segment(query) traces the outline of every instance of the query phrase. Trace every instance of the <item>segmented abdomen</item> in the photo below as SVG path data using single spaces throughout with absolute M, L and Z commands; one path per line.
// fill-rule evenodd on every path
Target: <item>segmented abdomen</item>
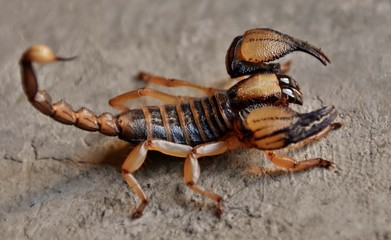
M 174 105 L 155 106 L 145 107 L 138 109 L 134 109 L 122 114 L 118 118 L 118 123 L 121 129 L 118 137 L 129 142 L 141 142 L 150 139 L 160 139 L 172 142 L 194 146 L 203 143 L 215 140 L 222 137 L 231 128 L 231 124 L 233 117 L 225 94 L 217 94 L 212 96 L 200 99 L 193 100 L 187 103 L 181 103 Z

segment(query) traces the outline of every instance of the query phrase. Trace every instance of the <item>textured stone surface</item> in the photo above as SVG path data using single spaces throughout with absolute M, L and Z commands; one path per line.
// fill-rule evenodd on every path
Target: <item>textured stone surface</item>
M 391 239 L 390 120 L 391 58 L 390 44 L 391 2 L 386 0 L 306 1 L 208 1 L 60 1 L 1 1 L 0 15 L 0 83 L 0 235 L 2 239 L 169 239 L 179 238 L 206 239 Z M 49 65 L 39 69 L 40 85 L 50 93 L 54 100 L 63 98 L 75 108 L 84 106 L 97 112 L 112 111 L 106 102 L 118 93 L 144 86 L 133 77 L 140 69 L 169 77 L 180 78 L 211 86 L 221 86 L 227 76 L 224 65 L 225 51 L 234 37 L 253 27 L 270 27 L 321 46 L 333 62 L 325 68 L 316 59 L 304 54 L 294 53 L 285 58 L 294 60 L 291 74 L 302 86 L 305 104 L 299 110 L 304 112 L 326 105 L 336 105 L 345 128 L 329 135 L 326 139 L 292 155 L 298 158 L 322 157 L 335 160 L 336 168 L 329 170 L 318 169 L 296 174 L 281 173 L 269 170 L 273 167 L 257 150 L 238 151 L 201 160 L 201 184 L 223 195 L 225 202 L 225 213 L 220 220 L 212 215 L 213 203 L 190 192 L 182 182 L 183 160 L 151 152 L 143 167 L 136 174 L 151 201 L 142 218 L 133 222 L 128 216 L 136 203 L 135 196 L 124 183 L 118 167 L 132 148 L 118 140 L 59 124 L 39 113 L 30 106 L 22 92 L 17 61 L 24 49 L 34 43 L 46 43 L 64 56 L 79 55 L 78 61 Z M 143 99 L 130 105 L 155 104 L 155 100 Z M 181 94 L 191 93 L 185 89 L 180 89 Z M 179 90 L 168 89 L 174 94 Z

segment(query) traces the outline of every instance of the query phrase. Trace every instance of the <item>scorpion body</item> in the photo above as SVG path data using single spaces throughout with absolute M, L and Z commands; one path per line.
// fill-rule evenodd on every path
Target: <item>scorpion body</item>
M 225 135 L 232 127 L 232 123 L 235 118 L 235 113 L 231 111 L 227 98 L 227 94 L 219 93 L 208 97 L 197 99 L 193 99 L 185 103 L 178 103 L 174 105 L 154 106 L 149 106 L 131 110 L 121 115 L 118 120 L 123 128 L 123 132 L 119 136 L 120 138 L 130 142 L 141 142 L 150 139 L 161 139 L 180 144 L 185 144 L 190 146 L 194 146 L 219 139 Z
M 265 105 L 273 104 L 281 99 L 300 104 L 302 101 L 300 92 L 297 83 L 290 76 L 273 74 L 263 75 L 258 74 L 239 83 L 227 91 L 221 90 L 212 95 L 202 98 L 191 99 L 187 102 L 179 102 L 175 104 L 159 106 L 148 106 L 137 109 L 128 110 L 118 117 L 118 123 L 123 132 L 119 133 L 119 138 L 130 142 L 140 142 L 150 139 L 160 139 L 179 144 L 185 144 L 189 146 L 195 146 L 220 139 L 232 130 L 235 121 L 238 117 L 238 110 L 243 110 L 253 107 L 255 103 L 261 102 Z M 266 87 L 269 87 L 270 97 L 266 92 L 261 94 L 260 100 L 252 98 L 251 101 L 243 101 L 238 99 L 238 92 L 242 89 L 245 82 L 255 86 L 261 83 Z
M 252 57 L 243 61 L 243 55 L 238 54 L 239 44 L 246 44 L 246 35 L 238 41 L 236 37 L 227 54 L 227 60 L 232 62 L 226 66 L 242 66 L 241 68 L 228 70 L 231 76 L 243 76 L 245 72 L 251 74 L 227 90 L 208 88 L 180 80 L 168 79 L 141 72 L 138 77 L 148 82 L 173 87 L 185 86 L 204 91 L 208 96 L 201 98 L 195 98 L 183 96 L 174 96 L 149 88 L 142 88 L 122 94 L 110 100 L 108 104 L 122 111 L 119 115 L 104 113 L 98 116 L 84 107 L 74 112 L 71 106 L 62 100 L 54 104 L 46 91 L 39 91 L 36 75 L 32 63 L 47 63 L 73 59 L 59 57 L 49 48 L 43 45 L 35 45 L 26 50 L 20 61 L 23 88 L 31 104 L 41 112 L 64 124 L 69 124 L 88 131 L 98 131 L 105 135 L 116 136 L 126 141 L 138 144 L 126 159 L 122 167 L 122 174 L 129 186 L 141 201 L 133 214 L 134 218 L 140 217 L 148 202 L 145 194 L 133 173 L 138 170 L 144 161 L 148 150 L 156 150 L 169 155 L 186 158 L 184 166 L 184 181 L 190 189 L 216 202 L 217 214 L 222 215 L 222 198 L 212 191 L 196 184 L 201 172 L 197 158 L 220 154 L 236 148 L 254 148 L 265 150 L 267 157 L 278 166 L 294 171 L 317 167 L 330 167 L 332 162 L 319 158 L 297 161 L 291 158 L 275 154 L 272 150 L 280 149 L 294 143 L 309 143 L 322 137 L 331 130 L 339 128 L 342 124 L 333 122 L 337 115 L 334 107 L 325 107 L 309 113 L 300 114 L 288 108 L 290 103 L 302 104 L 302 97 L 299 86 L 295 80 L 287 75 L 281 66 L 276 64 L 264 64 L 261 58 L 268 62 L 292 51 L 306 49 L 306 51 L 322 60 L 329 60 L 321 51 L 304 42 L 268 29 L 258 30 L 258 37 L 270 45 L 274 40 L 269 35 L 277 36 L 283 44 L 273 51 L 273 57 L 267 56 L 268 52 L 256 58 Z M 138 109 L 128 109 L 123 103 L 142 96 L 149 96 L 165 101 L 166 105 L 142 107 Z M 258 52 L 262 52 L 264 45 L 259 46 Z M 252 29 L 251 34 L 257 31 Z M 292 46 L 288 49 L 285 45 Z M 294 44 L 300 46 L 295 48 Z

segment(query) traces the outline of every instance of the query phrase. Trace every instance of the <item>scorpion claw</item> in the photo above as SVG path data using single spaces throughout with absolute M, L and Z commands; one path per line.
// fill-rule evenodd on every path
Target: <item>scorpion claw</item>
M 331 62 L 328 57 L 318 48 L 315 47 L 307 42 L 287 35 L 271 29 L 258 28 L 247 31 L 241 36 L 236 37 L 231 44 L 227 52 L 226 59 L 226 66 L 228 74 L 233 78 L 256 73 L 283 73 L 289 70 L 290 64 L 283 65 L 277 64 L 267 64 L 265 63 L 270 62 L 282 57 L 294 51 L 301 51 L 309 54 L 318 59 L 324 66 Z M 267 52 L 263 50 L 267 48 Z

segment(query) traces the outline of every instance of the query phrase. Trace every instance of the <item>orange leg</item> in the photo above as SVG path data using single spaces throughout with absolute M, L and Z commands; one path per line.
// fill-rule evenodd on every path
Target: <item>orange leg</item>
M 144 72 L 140 72 L 139 71 L 138 78 L 146 82 L 156 84 L 161 86 L 170 87 L 188 87 L 196 89 L 206 94 L 207 95 L 212 95 L 218 92 L 222 90 L 218 89 L 207 87 L 202 86 L 197 84 L 182 80 L 176 79 L 168 79 L 163 77 L 157 76 Z
M 223 202 L 222 197 L 210 190 L 208 190 L 201 186 L 196 183 L 200 175 L 200 167 L 197 159 L 201 157 L 208 156 L 218 155 L 223 153 L 229 150 L 231 150 L 240 146 L 240 143 L 237 141 L 230 141 L 230 138 L 225 141 L 208 143 L 197 146 L 190 152 L 185 161 L 184 168 L 184 180 L 187 186 L 193 191 L 212 200 L 216 202 L 216 209 L 217 207 L 216 215 L 220 217 L 223 212 Z
M 296 160 L 292 158 L 286 156 L 278 155 L 270 151 L 265 151 L 268 158 L 274 164 L 278 166 L 286 169 L 293 172 L 306 170 L 307 169 L 318 167 L 328 168 L 334 165 L 332 161 L 325 160 L 321 158 L 317 158 L 299 161 Z
M 125 180 L 129 186 L 141 201 L 141 202 L 137 207 L 132 215 L 133 218 L 137 218 L 141 217 L 144 209 L 148 203 L 147 197 L 138 182 L 132 174 L 139 169 L 145 160 L 148 150 L 154 150 L 159 151 L 165 154 L 178 157 L 186 157 L 190 151 L 191 151 L 192 147 L 186 145 L 178 144 L 162 140 L 148 140 L 136 146 L 128 156 L 122 166 L 122 174 Z
M 113 98 L 109 100 L 109 105 L 116 109 L 120 110 L 120 111 L 124 112 L 129 110 L 129 108 L 125 106 L 125 103 L 140 97 L 146 96 L 155 98 L 160 100 L 166 103 L 167 104 L 175 104 L 179 102 L 187 102 L 195 98 L 191 97 L 185 96 L 176 96 L 165 93 L 151 88 L 145 87 L 143 88 L 142 88 L 127 92 Z

